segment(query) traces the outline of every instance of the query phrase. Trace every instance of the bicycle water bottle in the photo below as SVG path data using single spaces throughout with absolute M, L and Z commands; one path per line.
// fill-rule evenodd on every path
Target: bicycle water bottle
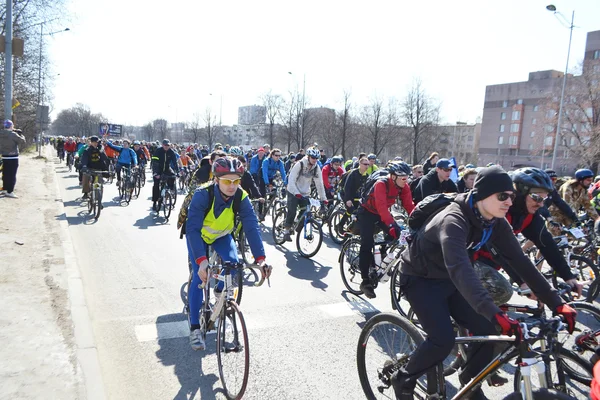
M 161 196 L 164 198 L 166 193 L 166 189 L 164 187 L 161 192 Z
M 400 249 L 398 248 L 393 251 L 387 254 L 385 258 L 383 260 L 381 265 L 382 271 L 383 269 L 382 275 L 380 278 L 380 282 L 384 283 L 388 281 L 390 279 L 391 275 L 390 275 L 392 262 L 400 256 Z
M 380 248 L 381 247 L 377 246 L 374 251 L 374 258 L 375 266 L 378 267 L 381 265 L 381 253 Z

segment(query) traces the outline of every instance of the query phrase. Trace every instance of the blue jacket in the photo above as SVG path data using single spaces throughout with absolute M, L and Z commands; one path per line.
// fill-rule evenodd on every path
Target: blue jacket
M 275 175 L 277 171 L 279 171 L 284 182 L 286 179 L 286 175 L 284 165 L 284 163 L 280 160 L 275 161 L 270 157 L 267 158 L 262 161 L 262 173 L 263 179 L 266 185 L 268 185 Z
M 201 257 L 206 257 L 206 245 L 201 236 L 201 231 L 205 215 L 210 202 L 208 190 L 197 190 L 194 194 L 190 203 L 188 211 L 188 216 L 186 224 L 186 239 L 188 243 L 188 249 L 192 252 L 193 261 Z M 246 196 L 240 203 L 239 215 L 242 223 L 243 229 L 255 259 L 264 258 L 265 253 L 259 228 L 258 221 L 250 201 L 250 197 Z M 216 189 L 215 191 L 214 206 L 214 214 L 217 219 L 225 209 L 231 206 L 234 198 L 233 196 L 226 202 Z
M 119 156 L 117 162 L 119 164 L 129 165 L 133 164 L 133 165 L 137 166 L 138 164 L 137 156 L 132 148 L 126 148 L 119 146 L 114 145 L 108 141 L 106 144 L 115 151 L 119 152 Z
M 250 162 L 250 173 L 253 175 L 258 175 L 259 171 L 266 156 L 263 156 L 263 160 L 259 160 L 258 155 L 258 154 L 253 156 Z

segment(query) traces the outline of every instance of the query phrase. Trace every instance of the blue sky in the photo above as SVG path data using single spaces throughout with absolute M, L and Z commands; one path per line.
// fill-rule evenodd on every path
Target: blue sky
M 258 104 L 258 96 L 269 89 L 282 94 L 297 86 L 301 89 L 303 76 L 306 75 L 306 94 L 311 106 L 340 107 L 344 89 L 349 89 L 355 105 L 365 105 L 373 96 L 402 98 L 414 78 L 420 78 L 429 94 L 442 102 L 442 117 L 446 122 L 471 121 L 482 115 L 485 85 L 527 80 L 528 72 L 549 69 L 564 70 L 570 32 L 545 7 L 550 2 L 537 0 L 387 1 L 278 1 L 130 0 L 70 0 L 69 32 L 46 38 L 46 48 L 57 75 L 52 109 L 54 114 L 77 103 L 87 104 L 95 112 L 101 112 L 116 124 L 141 124 L 160 117 L 172 122 L 190 121 L 195 113 L 202 113 L 208 105 L 218 114 L 221 100 L 223 124 L 237 123 L 237 106 Z M 575 9 L 575 26 L 570 63 L 573 67 L 582 59 L 587 31 L 600 30 L 600 0 L 560 0 L 552 3 L 568 18 Z

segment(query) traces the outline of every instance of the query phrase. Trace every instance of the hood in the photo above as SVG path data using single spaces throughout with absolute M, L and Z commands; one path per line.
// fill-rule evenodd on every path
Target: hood
M 461 209 L 471 224 L 481 230 L 485 229 L 484 228 L 482 222 L 478 218 L 473 210 L 469 204 L 470 200 L 473 194 L 469 192 L 467 193 L 458 194 L 455 199 L 455 202 L 458 203 Z

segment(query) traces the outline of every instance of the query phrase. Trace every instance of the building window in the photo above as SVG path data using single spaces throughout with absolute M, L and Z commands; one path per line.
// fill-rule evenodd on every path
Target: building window
M 529 144 L 528 147 L 529 150 L 533 150 L 533 144 Z
M 595 50 L 593 54 L 593 59 L 600 59 L 600 50 Z
M 552 118 L 556 115 L 556 111 L 551 109 L 546 112 L 546 118 Z
M 503 124 L 501 124 L 499 128 L 499 132 L 501 132 L 501 133 L 505 132 L 505 125 Z
M 473 141 L 473 136 L 468 136 L 467 140 L 470 142 Z
M 600 72 L 600 65 L 594 65 L 593 68 L 593 72 Z
M 518 139 L 518 137 L 516 136 L 510 136 L 509 139 L 509 145 L 517 145 Z
M 500 136 L 498 139 L 498 143 L 499 145 L 503 144 L 504 140 L 503 141 L 503 136 Z
M 570 139 L 570 146 L 574 146 L 575 144 L 575 138 L 573 135 Z
M 512 116 L 512 120 L 519 120 L 520 118 L 520 111 L 513 111 Z
M 547 146 L 551 146 L 553 142 L 553 137 L 551 136 L 545 138 L 544 143 Z
M 519 132 L 520 126 L 520 124 L 511 124 L 510 132 L 512 133 L 516 133 Z
M 501 112 L 501 120 L 505 120 L 506 118 L 506 114 L 505 112 Z
M 535 133 L 533 130 L 530 134 L 531 139 L 532 138 L 535 137 Z
M 565 150 L 564 153 L 564 158 L 569 158 L 569 150 Z
M 554 132 L 554 127 L 550 125 L 546 125 L 545 127 L 545 131 L 548 133 L 550 133 Z
M 593 110 L 590 106 L 589 108 L 587 108 L 585 112 L 587 117 L 590 118 L 594 117 L 593 116 Z
M 523 99 L 518 99 L 517 102 L 517 104 L 522 105 L 523 103 Z
M 508 107 L 508 100 L 504 100 L 503 102 L 503 106 L 501 107 L 505 108 Z
M 539 106 L 537 105 L 536 104 L 533 108 L 533 111 L 536 112 L 539 110 Z
M 537 121 L 537 119 L 535 118 L 533 118 L 531 123 L 533 124 L 531 125 L 536 125 Z

